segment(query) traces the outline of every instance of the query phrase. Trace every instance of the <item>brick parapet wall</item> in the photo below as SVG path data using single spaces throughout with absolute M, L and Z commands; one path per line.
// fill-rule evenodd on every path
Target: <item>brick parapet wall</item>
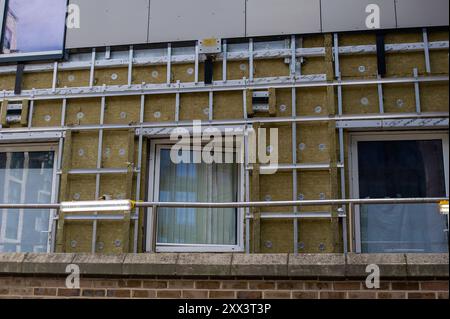
M 437 298 L 448 299 L 448 283 L 449 273 L 448 254 L 303 254 L 295 256 L 290 254 L 134 254 L 105 255 L 93 254 L 15 254 L 0 254 L 0 298 L 181 298 L 185 299 L 196 298 L 245 299 L 304 298 L 309 299 L 354 298 L 392 298 L 396 299 L 413 298 Z M 379 267 L 381 279 L 381 289 L 369 289 L 365 287 L 366 267 L 373 264 Z M 67 289 L 65 283 L 67 274 L 65 269 L 69 265 L 78 265 L 81 275 L 80 289 Z
M 0 298 L 87 298 L 91 299 L 100 298 L 133 298 L 144 299 L 148 298 L 195 299 L 294 299 L 449 299 L 449 288 L 448 279 L 435 279 L 415 281 L 395 280 L 381 280 L 380 289 L 367 289 L 364 280 L 317 280 L 281 279 L 277 280 L 261 278 L 246 279 L 238 278 L 229 279 L 217 278 L 186 278 L 182 277 L 162 278 L 102 278 L 82 277 L 80 283 L 80 289 L 66 289 L 64 277 L 32 277 L 2 276 L 0 280 Z

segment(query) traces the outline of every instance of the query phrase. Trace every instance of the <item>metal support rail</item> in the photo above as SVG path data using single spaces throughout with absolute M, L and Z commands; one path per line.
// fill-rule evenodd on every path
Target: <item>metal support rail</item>
M 262 207 L 297 207 L 320 206 L 342 206 L 349 205 L 348 214 L 354 213 L 353 207 L 356 205 L 385 204 L 429 204 L 431 203 L 438 204 L 443 201 L 448 201 L 448 198 L 443 197 L 441 198 L 397 198 L 367 199 L 343 199 L 321 200 L 282 201 L 239 202 L 222 203 L 190 202 L 133 202 L 135 208 L 152 208 L 155 215 L 160 207 L 169 208 L 239 208 Z M 0 209 L 60 209 L 62 204 L 0 204 Z M 269 214 L 266 218 L 292 219 L 292 220 L 304 218 L 331 218 L 331 214 L 329 215 L 322 212 L 312 213 L 286 214 L 280 213 L 278 217 L 273 214 Z M 345 218 L 348 216 L 341 210 L 339 210 L 338 218 Z M 247 221 L 254 218 L 251 214 L 246 214 L 245 218 Z M 250 229 L 246 227 L 246 239 L 250 236 Z M 251 244 L 246 240 L 246 253 L 250 252 L 248 245 Z M 102 216 L 105 218 L 117 219 L 114 215 Z M 92 220 L 92 216 L 85 216 L 86 220 Z M 83 219 L 83 216 L 77 216 L 77 220 Z M 103 201 L 98 201 L 100 207 Z M 343 238 L 346 238 L 347 234 L 343 234 Z

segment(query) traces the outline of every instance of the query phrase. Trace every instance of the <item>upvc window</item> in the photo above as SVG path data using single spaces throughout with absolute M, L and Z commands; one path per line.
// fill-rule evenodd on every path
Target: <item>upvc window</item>
M 192 163 L 194 162 L 174 164 L 170 157 L 170 150 L 172 146 L 165 141 L 153 141 L 151 148 L 150 172 L 151 170 L 149 200 L 164 202 L 235 202 L 243 199 L 242 175 L 243 171 L 241 165 L 234 163 Z M 216 252 L 242 250 L 242 222 L 243 214 L 241 209 L 229 208 L 212 209 L 208 208 L 166 208 L 160 207 L 155 216 L 150 208 L 149 210 L 147 244 L 147 250 L 151 250 L 152 245 L 156 245 L 156 251 L 218 251 Z M 190 150 L 189 155 L 191 159 L 202 150 Z M 223 151 L 236 153 L 235 149 Z
M 54 202 L 55 192 L 55 162 L 56 154 L 55 147 L 50 145 L 26 145 L 18 147 L 14 146 L 0 146 L 0 203 L 11 204 L 40 203 L 44 204 Z M 49 252 L 51 248 L 50 230 L 52 226 L 51 209 L 0 209 L 0 252 Z
M 440 197 L 448 196 L 448 134 L 430 133 L 373 133 L 352 134 L 351 157 L 352 193 L 355 198 L 417 198 Z M 390 205 L 361 205 L 356 207 L 355 226 L 356 234 L 356 248 L 358 252 L 369 253 L 401 252 L 436 253 L 448 252 L 447 218 L 439 213 L 438 204 L 394 204 Z

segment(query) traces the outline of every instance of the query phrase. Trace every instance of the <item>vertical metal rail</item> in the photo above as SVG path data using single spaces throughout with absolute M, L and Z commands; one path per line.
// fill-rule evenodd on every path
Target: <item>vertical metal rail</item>
M 379 112 L 380 114 L 384 114 L 384 106 L 383 91 L 383 87 L 381 83 L 379 83 L 378 86 L 378 94 L 379 108 Z M 381 76 L 379 75 L 378 74 L 378 79 L 381 80 Z
M 170 85 L 171 81 L 171 72 L 172 54 L 172 48 L 171 43 L 168 43 L 167 50 L 167 64 L 166 77 L 167 77 L 166 81 L 167 85 Z
M 253 82 L 254 78 L 254 43 L 253 38 L 250 38 L 249 41 L 249 81 L 252 82 Z
M 131 87 L 133 78 L 133 67 L 134 51 L 133 46 L 130 46 L 129 51 L 128 71 L 128 86 Z
M 415 97 L 415 103 L 416 113 L 420 114 L 421 113 L 421 109 L 420 92 L 420 88 L 418 80 L 418 70 L 419 69 L 415 68 L 413 70 L 413 75 L 416 80 L 414 83 Z
M 180 93 L 176 93 L 175 100 L 175 122 L 179 122 L 180 116 Z
M 91 58 L 90 74 L 89 83 L 89 87 L 91 87 L 91 89 L 94 85 L 95 75 L 95 67 L 96 53 L 96 49 L 94 48 L 92 49 Z
M 339 159 L 341 168 L 340 169 L 341 198 L 345 199 L 346 197 L 345 165 L 344 167 L 345 160 L 344 145 L 344 132 L 343 128 L 338 128 L 339 148 Z M 340 69 L 339 52 L 339 38 L 337 32 L 334 35 L 334 52 L 335 72 L 335 76 L 339 82 L 342 80 Z M 345 216 L 343 219 L 343 244 L 344 254 L 347 254 L 348 250 L 347 218 Z M 337 86 L 338 104 L 338 115 L 343 115 L 343 109 L 342 86 L 340 85 Z M 341 208 L 345 214 L 346 209 L 345 204 Z M 350 247 L 352 247 L 352 243 L 350 241 Z
M 244 125 L 244 153 L 245 183 L 244 181 L 245 187 L 245 201 L 250 203 L 250 183 L 249 160 L 249 156 L 248 133 L 248 125 Z M 245 212 L 245 252 L 250 255 L 250 207 L 244 208 Z M 243 98 L 243 117 L 245 121 L 248 118 L 247 113 L 247 94 L 246 90 L 242 90 Z
M 28 116 L 28 122 L 27 126 L 29 130 L 30 129 L 32 128 L 32 124 L 34 109 L 34 103 L 35 103 L 34 99 L 31 99 L 30 102 Z
M 194 70 L 194 82 L 197 84 L 199 81 L 199 43 L 200 42 L 196 41 L 195 48 L 195 53 Z
M 58 173 L 56 178 L 55 197 L 55 203 L 59 202 L 59 198 L 61 179 L 62 175 L 60 173 L 62 169 L 62 164 L 64 144 L 64 140 L 65 136 L 63 134 L 59 139 L 58 147 L 57 166 L 57 171 Z M 54 210 L 51 216 L 52 220 L 51 227 L 51 247 L 50 251 L 53 252 L 55 251 L 56 237 L 56 228 L 57 212 L 58 211 Z M 65 121 L 67 105 L 67 99 L 63 99 L 62 103 L 61 112 L 61 121 L 60 123 L 63 128 L 65 125 Z M 64 134 L 66 133 L 61 133 Z
M 53 74 L 52 85 L 52 93 L 55 93 L 56 91 L 57 84 L 58 70 L 58 61 L 54 62 Z
M 136 195 L 135 197 L 137 203 L 140 199 L 141 186 L 142 168 L 142 159 L 143 137 L 143 131 L 142 126 L 139 130 L 138 151 L 137 166 L 136 189 Z M 139 219 L 139 208 L 135 208 L 134 227 L 133 252 L 137 254 L 138 246 Z M 140 113 L 139 122 L 141 125 L 144 121 L 145 111 L 145 95 L 141 95 Z
M 228 50 L 227 39 L 223 40 L 223 52 L 222 69 L 222 78 L 223 82 L 226 82 L 227 80 L 227 64 L 228 54 Z
M 103 140 L 104 130 L 101 128 L 99 128 L 98 137 L 97 161 L 96 167 L 99 171 L 102 166 L 102 160 Z M 93 220 L 92 243 L 91 247 L 92 253 L 96 252 L 97 225 L 97 220 Z M 101 174 L 96 172 L 95 193 L 95 200 L 99 199 L 100 193 L 100 186 Z M 106 101 L 106 97 L 102 96 L 101 101 L 100 126 L 104 125 L 104 121 Z
M 292 125 L 292 163 L 294 167 L 292 171 L 292 194 L 293 200 L 297 200 L 298 189 L 298 172 L 296 168 L 297 160 L 297 125 L 294 121 L 291 125 Z M 295 80 L 296 72 L 296 39 L 295 35 L 291 35 L 291 56 L 290 73 L 292 80 Z M 299 236 L 298 231 L 299 225 L 299 221 L 296 217 L 293 220 L 293 228 L 294 254 L 298 256 L 298 250 Z M 291 88 L 291 110 L 292 116 L 294 119 L 297 115 L 296 104 L 296 88 Z M 294 215 L 297 215 L 298 211 L 298 207 L 294 206 L 293 211 Z
M 423 28 L 423 39 L 424 47 L 425 61 L 426 71 L 427 73 L 431 73 L 431 66 L 430 55 L 429 46 L 428 33 L 427 28 Z

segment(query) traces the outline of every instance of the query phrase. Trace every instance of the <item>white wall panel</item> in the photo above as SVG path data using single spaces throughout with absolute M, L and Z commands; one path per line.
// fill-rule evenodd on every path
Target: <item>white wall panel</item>
M 396 28 L 395 5 L 394 0 L 321 0 L 322 4 L 322 26 L 323 32 L 347 31 L 356 30 L 367 30 L 366 21 L 369 13 L 366 13 L 366 7 L 370 4 L 375 4 L 379 6 L 380 10 L 380 28 L 383 29 Z
M 321 32 L 320 11 L 320 0 L 247 0 L 247 10 L 246 14 L 247 24 L 247 36 L 282 35 L 280 34 L 314 33 Z
M 214 37 L 226 38 L 231 37 L 245 37 L 245 0 L 150 0 L 149 43 L 192 40 Z
M 121 45 L 129 44 L 146 43 L 147 39 L 149 7 L 149 0 L 70 0 L 71 3 L 79 5 L 80 9 L 81 24 L 79 29 L 67 29 L 66 48 L 74 48 Z
M 397 22 L 399 28 L 423 26 L 423 27 L 430 26 L 444 26 L 449 24 L 449 0 L 396 0 Z

